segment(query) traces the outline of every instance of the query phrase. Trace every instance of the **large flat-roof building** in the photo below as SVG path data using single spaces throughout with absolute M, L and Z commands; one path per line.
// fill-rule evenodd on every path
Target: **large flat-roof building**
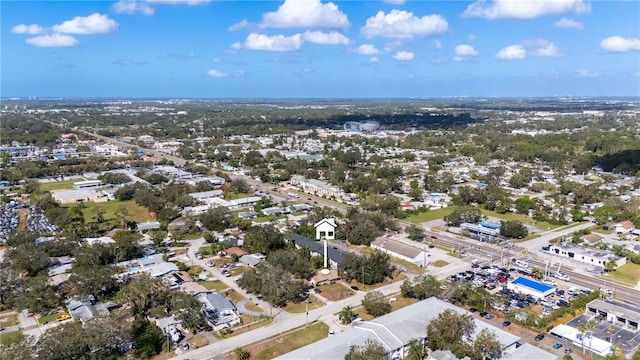
M 441 313 L 448 309 L 452 310 L 460 314 L 468 314 L 466 310 L 439 299 L 432 297 L 408 306 L 374 320 L 360 323 L 334 335 L 278 357 L 275 359 L 286 360 L 343 359 L 352 345 L 365 346 L 367 341 L 371 340 L 381 344 L 386 350 L 388 359 L 403 359 L 407 354 L 409 341 L 413 339 L 424 341 L 426 334 L 426 326 Z M 495 333 L 505 352 L 504 358 L 513 359 L 522 359 L 523 357 L 507 355 L 516 354 L 520 346 L 519 337 L 483 321 L 475 319 L 475 330 L 472 339 L 483 329 L 487 328 Z M 552 360 L 558 357 L 539 349 L 539 353 L 527 347 L 519 351 L 526 353 L 529 349 L 532 354 L 536 352 L 536 359 Z
M 537 281 L 524 277 L 518 277 L 511 282 L 507 284 L 508 289 L 525 294 L 526 295 L 531 295 L 539 299 L 542 299 L 554 293 L 556 289 L 554 286 L 547 285 Z

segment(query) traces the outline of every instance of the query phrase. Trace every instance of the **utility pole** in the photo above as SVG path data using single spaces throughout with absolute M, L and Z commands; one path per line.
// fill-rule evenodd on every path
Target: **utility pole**
M 309 316 L 308 307 L 309 301 L 307 300 L 305 300 L 305 306 L 306 322 L 305 327 L 308 327 L 308 314 Z

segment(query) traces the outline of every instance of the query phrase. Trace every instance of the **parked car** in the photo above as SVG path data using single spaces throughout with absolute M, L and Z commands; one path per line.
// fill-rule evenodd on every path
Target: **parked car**
M 66 314 L 62 314 L 56 318 L 56 321 L 63 321 L 71 318 L 71 316 L 69 314 L 65 313 Z
M 481 313 L 480 311 L 479 316 L 484 317 L 489 313 L 485 311 L 482 312 Z
M 539 341 L 543 339 L 544 339 L 545 335 L 541 333 L 537 335 L 536 335 L 534 339 L 534 340 Z
M 495 317 L 494 316 L 494 315 L 490 313 L 486 314 L 484 317 L 485 319 L 489 320 Z
M 557 342 L 557 344 L 556 342 L 553 346 L 554 349 L 558 349 L 562 347 L 564 345 L 562 344 Z
M 182 348 L 184 351 L 188 351 L 190 347 L 188 343 L 184 343 L 182 344 Z
M 572 351 L 572 349 L 570 348 L 565 348 L 564 353 L 566 354 L 570 354 Z
M 502 325 L 506 327 L 512 324 L 511 323 L 510 321 L 509 321 L 504 321 Z

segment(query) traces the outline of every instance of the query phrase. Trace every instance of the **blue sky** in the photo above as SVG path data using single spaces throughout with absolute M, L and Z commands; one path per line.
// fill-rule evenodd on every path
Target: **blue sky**
M 505 0 L 463 1 L 343 1 L 297 0 L 270 1 L 145 0 L 113 1 L 4 1 L 0 3 L 1 96 L 87 97 L 315 98 L 493 96 L 640 96 L 640 1 L 543 0 L 539 1 Z

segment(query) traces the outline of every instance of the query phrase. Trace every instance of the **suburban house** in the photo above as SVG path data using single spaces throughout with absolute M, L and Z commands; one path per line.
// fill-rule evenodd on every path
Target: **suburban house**
M 327 219 L 326 218 L 314 224 L 316 231 L 316 239 L 320 240 L 324 238 L 328 240 L 335 240 L 335 230 L 337 226 L 335 219 L 331 218 Z
M 613 225 L 614 231 L 618 234 L 626 234 L 631 232 L 636 229 L 632 221 L 627 220 Z
M 251 266 L 251 267 L 255 266 L 266 259 L 266 256 L 262 254 L 244 254 L 246 255 L 242 255 L 239 259 L 239 261 L 245 265 Z
M 240 323 L 240 317 L 235 306 L 228 299 L 217 293 L 200 293 L 195 296 L 197 300 L 202 303 L 203 310 L 208 320 L 214 328 L 214 329 L 219 330 L 225 327 L 229 327 Z
M 600 235 L 593 233 L 589 234 L 587 234 L 582 236 L 581 238 L 583 241 L 592 245 L 599 242 L 603 239 Z
M 429 263 L 429 255 L 426 249 L 421 249 L 417 247 L 406 244 L 384 237 L 380 237 L 371 242 L 371 247 L 378 250 L 395 257 L 408 261 L 421 267 L 426 267 Z
M 294 233 L 285 234 L 285 240 L 288 241 L 293 242 L 296 248 L 305 247 L 310 251 L 311 256 L 324 256 L 324 246 L 323 241 L 318 241 L 312 240 L 302 235 Z M 336 269 L 338 266 L 344 259 L 347 253 L 334 246 L 328 244 L 327 251 L 328 263 L 330 268 Z
M 80 320 L 83 324 L 96 317 L 109 315 L 111 309 L 119 307 L 120 305 L 112 302 L 102 303 L 95 303 L 95 299 L 93 296 L 89 296 L 80 300 L 75 298 L 65 300 L 65 305 L 67 308 L 69 314 L 73 319 Z
M 158 222 L 146 222 L 144 223 L 138 223 L 137 225 L 137 229 L 140 233 L 144 234 L 150 230 L 155 230 L 160 229 L 160 223 Z

